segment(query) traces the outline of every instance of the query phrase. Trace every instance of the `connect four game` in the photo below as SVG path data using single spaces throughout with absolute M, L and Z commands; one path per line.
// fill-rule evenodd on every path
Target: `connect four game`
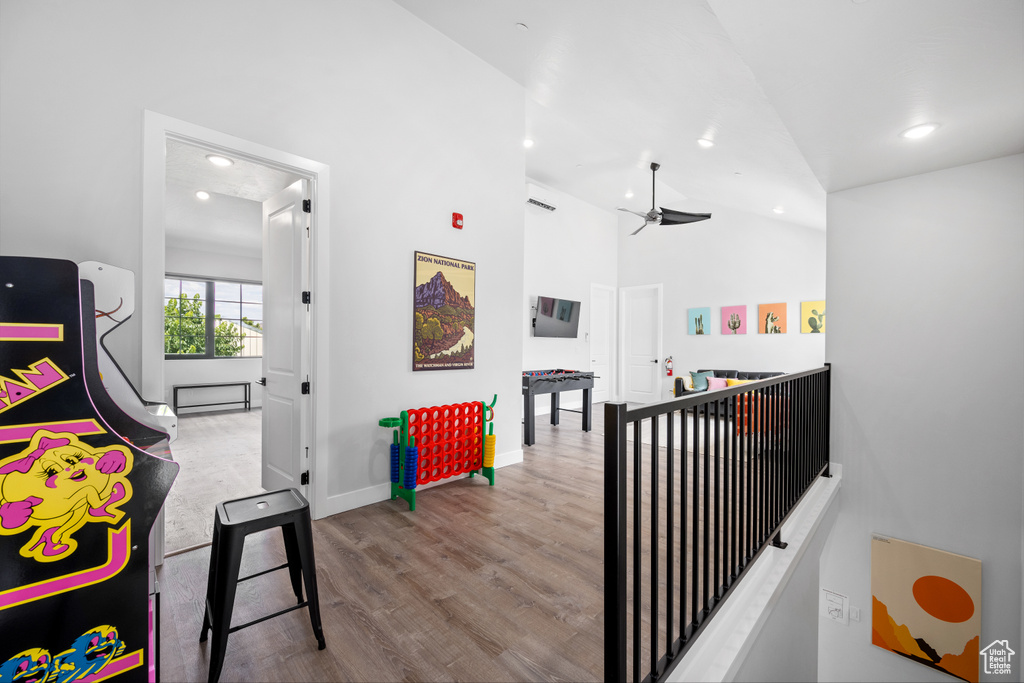
M 392 500 L 400 497 L 408 502 L 411 510 L 415 510 L 415 490 L 417 486 L 465 474 L 471 477 L 480 472 L 494 486 L 494 463 L 495 437 L 492 430 L 496 395 L 490 405 L 479 401 L 403 410 L 399 418 L 385 418 L 379 421 L 380 426 L 394 429 L 391 451 L 391 468 Z

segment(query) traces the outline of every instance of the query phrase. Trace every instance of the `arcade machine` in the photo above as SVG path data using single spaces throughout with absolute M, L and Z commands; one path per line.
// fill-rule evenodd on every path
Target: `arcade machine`
M 151 564 L 150 533 L 179 467 L 169 460 L 168 435 L 132 418 L 105 391 L 97 358 L 96 317 L 92 282 L 79 279 L 79 268 L 70 261 L 0 256 L 0 681 L 157 681 L 159 604 Z
M 78 264 L 80 279 L 92 282 L 94 293 L 95 319 L 95 334 L 99 349 L 98 360 L 99 370 L 103 386 L 106 392 L 117 405 L 134 420 L 158 431 L 166 433 L 172 443 L 177 437 L 177 417 L 166 403 L 145 400 L 127 377 L 105 344 L 105 338 L 129 319 L 134 312 L 135 280 L 132 271 L 96 261 L 86 261 Z

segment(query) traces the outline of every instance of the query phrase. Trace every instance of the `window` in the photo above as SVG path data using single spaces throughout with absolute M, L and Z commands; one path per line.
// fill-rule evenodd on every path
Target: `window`
M 258 357 L 262 355 L 262 284 L 246 282 L 167 276 L 165 280 L 164 303 L 165 337 L 165 358 L 209 358 Z

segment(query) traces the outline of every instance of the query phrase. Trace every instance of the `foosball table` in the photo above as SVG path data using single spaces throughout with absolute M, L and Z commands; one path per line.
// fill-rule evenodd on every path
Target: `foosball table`
M 531 445 L 535 444 L 535 397 L 540 394 L 551 394 L 550 424 L 559 425 L 559 416 L 560 408 L 559 396 L 561 392 L 579 390 L 583 390 L 583 405 L 581 411 L 568 411 L 582 413 L 582 431 L 591 431 L 592 418 L 592 390 L 594 386 L 594 373 L 561 369 L 549 369 L 551 370 L 523 371 L 522 390 L 524 405 L 524 445 Z

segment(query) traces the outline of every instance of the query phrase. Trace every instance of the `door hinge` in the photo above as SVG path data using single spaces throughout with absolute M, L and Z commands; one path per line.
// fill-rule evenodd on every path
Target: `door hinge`
M 302 208 L 303 212 L 307 213 L 311 213 L 311 199 L 304 199 L 302 203 Z
M 302 472 L 300 478 L 300 485 L 309 485 L 309 474 L 308 470 Z
M 301 300 L 303 304 L 307 304 L 307 305 L 311 303 L 311 291 L 303 291 L 301 296 Z
M 301 392 L 303 395 L 310 394 L 310 381 L 304 381 L 301 385 Z

